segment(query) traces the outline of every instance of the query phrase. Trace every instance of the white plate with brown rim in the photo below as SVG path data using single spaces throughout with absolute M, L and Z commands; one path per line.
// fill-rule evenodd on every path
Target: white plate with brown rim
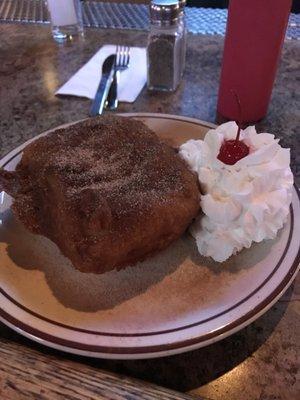
M 46 238 L 31 234 L 15 220 L 10 209 L 12 199 L 3 192 L 0 197 L 0 320 L 21 334 L 45 345 L 68 352 L 94 357 L 122 359 L 150 358 L 174 354 L 202 347 L 222 339 L 248 325 L 271 307 L 287 289 L 295 277 L 299 267 L 300 227 L 300 205 L 298 192 L 293 188 L 293 198 L 288 221 L 275 240 L 265 241 L 239 253 L 221 265 L 199 255 L 193 239 L 187 234 L 164 251 L 146 261 L 118 272 L 114 271 L 102 275 L 84 274 L 73 269 L 69 261 L 61 255 L 57 247 Z M 191 138 L 202 138 L 213 125 L 202 121 L 185 117 L 160 114 L 140 114 L 125 114 L 143 121 L 160 136 L 173 145 L 177 145 Z M 8 170 L 14 170 L 28 141 L 14 150 L 0 161 L 0 165 Z

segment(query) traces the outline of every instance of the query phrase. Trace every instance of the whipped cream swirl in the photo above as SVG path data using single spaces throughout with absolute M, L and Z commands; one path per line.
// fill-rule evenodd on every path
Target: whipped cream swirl
M 202 193 L 201 200 L 201 207 L 204 215 L 200 215 L 190 227 L 190 231 L 196 240 L 200 254 L 212 257 L 215 261 L 222 262 L 245 247 L 249 248 L 253 242 L 259 242 L 265 239 L 272 239 L 276 237 L 278 230 L 282 227 L 288 216 L 292 195 L 293 176 L 290 167 L 290 150 L 281 147 L 274 135 L 267 133 L 257 133 L 255 127 L 251 126 L 241 131 L 240 139 L 250 148 L 249 155 L 240 160 L 233 165 L 227 165 L 217 159 L 220 148 L 224 140 L 235 139 L 237 131 L 237 126 L 235 122 L 228 122 L 208 131 L 204 140 L 189 140 L 180 147 L 179 153 L 198 175 Z

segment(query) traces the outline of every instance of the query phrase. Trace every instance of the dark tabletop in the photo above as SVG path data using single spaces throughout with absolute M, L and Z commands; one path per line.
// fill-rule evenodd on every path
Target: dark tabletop
M 71 382 L 73 377 L 97 375 L 100 370 L 111 371 L 138 378 L 170 388 L 211 399 L 241 399 L 288 400 L 300 398 L 299 371 L 300 295 L 300 279 L 298 278 L 282 298 L 264 315 L 245 329 L 220 342 L 202 349 L 184 354 L 155 360 L 125 361 L 93 360 L 61 353 L 33 343 L 0 324 L 0 399 L 82 399 L 103 398 L 92 394 L 83 397 L 80 391 L 67 394 L 56 385 L 51 395 L 43 388 L 55 381 L 55 377 L 43 375 L 43 363 L 51 365 L 53 370 L 70 371 L 63 373 L 64 379 Z M 28 139 L 48 129 L 64 123 L 87 117 L 91 101 L 73 97 L 55 97 L 54 92 L 105 43 L 121 43 L 140 46 L 145 44 L 146 37 L 145 33 L 103 30 L 88 30 L 84 41 L 71 44 L 59 45 L 52 41 L 49 26 L 1 24 L 0 32 L 0 157 Z M 194 117 L 214 123 L 223 41 L 223 37 L 192 35 L 188 39 L 187 63 L 184 81 L 175 94 L 150 94 L 144 89 L 134 104 L 120 104 L 119 111 L 135 112 L 140 111 L 169 113 Z M 258 128 L 276 134 L 281 140 L 281 145 L 292 148 L 292 167 L 298 186 L 300 182 L 300 157 L 299 140 L 300 116 L 300 41 L 286 41 L 273 93 L 268 115 Z M 33 380 L 33 367 L 40 372 Z

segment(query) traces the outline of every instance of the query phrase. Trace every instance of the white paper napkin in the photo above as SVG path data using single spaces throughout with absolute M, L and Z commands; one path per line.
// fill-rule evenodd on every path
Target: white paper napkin
M 112 45 L 105 45 L 81 68 L 54 94 L 63 95 L 71 95 L 93 99 L 95 96 L 99 82 L 100 82 L 103 62 L 109 55 L 114 54 L 116 50 L 116 46 Z M 140 92 L 145 85 L 147 77 L 146 54 L 146 48 L 130 47 L 130 61 L 129 68 L 121 72 L 120 77 L 120 81 L 118 87 L 118 97 L 119 101 L 130 102 L 134 102 Z

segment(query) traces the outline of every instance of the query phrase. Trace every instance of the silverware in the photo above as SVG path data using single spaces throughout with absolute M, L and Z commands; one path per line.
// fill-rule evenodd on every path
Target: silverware
M 91 116 L 95 116 L 101 114 L 102 114 L 103 110 L 113 78 L 114 74 L 114 69 L 116 60 L 116 56 L 115 54 L 106 58 L 103 64 L 102 69 L 102 76 L 94 99 L 91 107 L 90 114 Z
M 118 85 L 120 80 L 120 72 L 128 68 L 130 61 L 130 46 L 121 46 L 117 45 L 116 50 L 116 57 L 115 70 L 112 83 L 109 92 L 107 99 L 106 108 L 110 110 L 116 109 L 118 105 L 117 90 Z

